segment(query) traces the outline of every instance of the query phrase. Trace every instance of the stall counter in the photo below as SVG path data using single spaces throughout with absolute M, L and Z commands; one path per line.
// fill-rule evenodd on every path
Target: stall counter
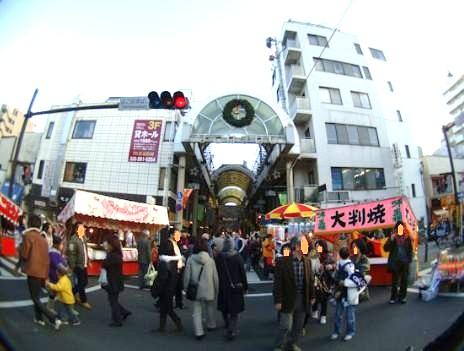
M 136 248 L 122 248 L 123 258 L 123 275 L 127 276 L 134 275 L 138 274 L 139 269 L 138 262 L 138 252 Z M 87 269 L 88 275 L 93 276 L 98 276 L 100 273 L 103 260 L 106 258 L 106 253 L 104 250 L 89 246 L 88 249 L 89 261 L 89 265 Z
M 372 279 L 369 285 L 376 286 L 386 286 L 391 285 L 392 281 L 392 276 L 388 269 L 387 263 L 388 259 L 384 257 L 375 257 L 369 258 L 370 268 L 370 272 Z

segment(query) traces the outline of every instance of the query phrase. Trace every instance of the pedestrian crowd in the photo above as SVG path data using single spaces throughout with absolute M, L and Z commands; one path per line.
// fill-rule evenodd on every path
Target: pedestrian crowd
M 152 241 L 148 230 L 130 244 L 138 249 L 139 276 L 139 289 L 149 289 L 159 314 L 159 322 L 152 332 L 165 334 L 168 329 L 168 316 L 174 326 L 174 332 L 181 333 L 185 327 L 175 309 L 187 309 L 185 299 L 190 300 L 194 337 L 199 340 L 218 328 L 216 311 L 222 315 L 225 339 L 234 340 L 239 334 L 239 315 L 245 311 L 245 296 L 248 291 L 247 272 L 252 269 L 269 279 L 272 274 L 274 303 L 278 318 L 278 326 L 274 350 L 300 350 L 299 342 L 308 332 L 309 319 L 314 319 L 323 325 L 327 324 L 328 306 L 334 305 L 334 323 L 330 339 L 349 341 L 356 335 L 356 305 L 369 299 L 368 285 L 371 278 L 366 239 L 358 238 L 335 252 L 327 241 L 314 238 L 308 234 L 297 235 L 277 249 L 272 234 L 262 239 L 258 232 L 249 236 L 225 232 L 214 235 L 204 234 L 194 240 L 187 232 L 166 228 L 160 231 L 160 241 Z M 82 223 L 74 223 L 67 236 L 32 214 L 25 225 L 19 250 L 21 269 L 26 274 L 29 291 L 34 307 L 34 322 L 44 326 L 47 320 L 57 331 L 63 324 L 80 325 L 79 313 L 75 307 L 76 303 L 86 309 L 91 309 L 85 290 L 88 284 L 89 255 L 87 249 L 86 228 Z M 132 313 L 121 304 L 119 297 L 124 288 L 122 249 L 120 235 L 116 233 L 105 239 L 103 245 L 107 253 L 98 282 L 107 294 L 111 315 L 110 327 L 121 327 Z M 385 242 L 384 250 L 389 253 L 388 266 L 393 275 L 390 303 L 406 303 L 407 279 L 412 258 L 412 243 L 402 222 L 398 222 L 391 237 Z M 44 306 L 40 301 L 40 293 L 44 288 L 48 290 L 49 302 Z

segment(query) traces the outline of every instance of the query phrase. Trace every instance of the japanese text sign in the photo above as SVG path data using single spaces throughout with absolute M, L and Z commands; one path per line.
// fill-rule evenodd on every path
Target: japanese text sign
M 162 121 L 158 120 L 135 120 L 129 153 L 129 162 L 143 162 L 156 163 L 158 159 L 158 155 L 161 131 L 162 125 Z
M 407 203 L 402 197 L 396 197 L 388 199 L 360 204 L 327 209 L 318 211 L 316 217 L 316 233 L 325 232 L 347 232 L 371 228 L 392 227 L 398 220 L 413 221 L 414 216 Z

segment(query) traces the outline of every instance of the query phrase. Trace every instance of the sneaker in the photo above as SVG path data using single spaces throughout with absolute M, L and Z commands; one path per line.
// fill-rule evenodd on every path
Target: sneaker
M 344 341 L 350 341 L 353 337 L 353 335 L 352 334 L 348 334 L 344 337 Z
M 331 340 L 337 340 L 339 336 L 337 333 L 333 333 L 330 337 Z
M 323 325 L 327 323 L 327 321 L 326 316 L 321 316 L 320 320 L 320 324 L 321 324 Z
M 73 326 L 77 326 L 81 324 L 81 322 L 79 321 L 75 321 L 70 324 Z
M 55 330 L 59 330 L 61 325 L 63 324 L 61 320 L 60 319 L 56 319 L 54 325 Z
M 312 314 L 312 318 L 314 319 L 318 319 L 319 317 L 319 311 L 313 311 Z
M 45 326 L 45 322 L 43 320 L 39 320 L 34 318 L 33 321 L 35 323 L 42 326 Z
M 62 325 L 69 325 L 69 322 L 67 321 L 61 321 Z
M 395 304 L 396 302 L 396 300 L 392 299 L 389 301 L 389 304 Z
M 405 298 L 403 299 L 401 299 L 400 302 L 402 304 L 406 304 L 407 303 L 407 299 Z

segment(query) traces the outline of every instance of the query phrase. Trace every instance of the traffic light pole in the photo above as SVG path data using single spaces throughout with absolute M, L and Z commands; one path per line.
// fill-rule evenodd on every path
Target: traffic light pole
M 119 103 L 104 104 L 98 105 L 90 105 L 70 107 L 53 109 L 35 112 L 31 111 L 35 100 L 38 93 L 38 89 L 36 89 L 31 100 L 28 110 L 25 116 L 15 149 L 14 156 L 12 162 L 12 167 L 8 191 L 8 197 L 12 200 L 13 193 L 17 167 L 20 150 L 29 119 L 36 115 L 40 115 L 60 113 L 73 111 L 88 110 L 119 108 Z

